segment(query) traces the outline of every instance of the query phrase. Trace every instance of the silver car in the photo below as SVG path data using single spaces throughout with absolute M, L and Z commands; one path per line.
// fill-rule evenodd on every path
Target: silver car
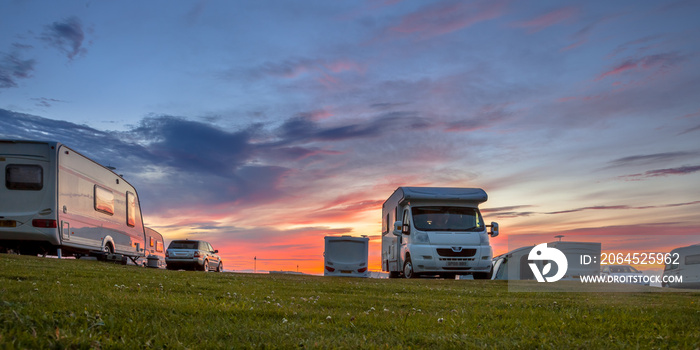
M 609 265 L 601 267 L 601 276 L 612 276 L 617 278 L 622 281 L 628 281 L 624 283 L 636 284 L 649 285 L 649 280 L 642 277 L 644 276 L 643 272 L 638 270 L 632 266 L 626 265 Z
M 206 241 L 194 240 L 175 240 L 170 243 L 165 256 L 166 266 L 168 270 L 186 269 L 194 269 L 204 271 L 212 271 L 223 272 L 223 263 L 216 250 Z

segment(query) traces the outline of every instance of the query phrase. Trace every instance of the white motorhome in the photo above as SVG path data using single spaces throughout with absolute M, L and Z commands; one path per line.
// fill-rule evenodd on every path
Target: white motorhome
M 675 282 L 673 283 L 662 283 L 662 287 L 687 288 L 700 289 L 700 244 L 688 246 L 674 249 L 670 252 L 671 264 L 666 264 L 663 274 L 664 277 L 668 276 L 681 277 L 682 279 L 682 283 Z
M 325 243 L 324 258 L 324 276 L 369 277 L 368 264 L 368 256 L 369 238 L 365 236 L 361 237 L 344 236 L 338 237 L 324 236 Z
M 145 236 L 138 194 L 134 187 L 114 172 L 58 142 L 50 142 L 15 140 L 0 140 L 0 166 L 3 170 L 0 174 L 0 247 L 26 254 L 50 254 L 82 256 L 89 255 L 126 261 L 127 257 L 135 261 L 144 256 Z
M 411 278 L 421 275 L 440 275 L 447 278 L 453 278 L 457 275 L 472 275 L 477 279 L 490 278 L 492 251 L 489 238 L 498 236 L 498 223 L 492 222 L 490 226 L 485 224 L 478 208 L 479 204 L 487 201 L 487 194 L 482 188 L 399 187 L 384 203 L 382 209 L 382 270 L 388 272 L 390 278 L 404 277 Z M 486 227 L 491 227 L 491 231 L 487 233 Z
M 559 249 L 566 256 L 568 267 L 561 280 L 578 280 L 582 276 L 591 276 L 600 274 L 600 269 L 601 243 L 588 242 L 556 241 L 547 243 L 547 247 Z M 535 280 L 534 273 L 528 263 L 528 257 L 534 245 L 519 248 L 493 258 L 493 272 L 492 279 L 497 280 Z M 591 260 L 589 264 L 581 264 L 581 258 L 582 254 L 593 257 L 599 257 L 595 261 Z M 533 261 L 542 272 L 546 261 L 542 260 Z

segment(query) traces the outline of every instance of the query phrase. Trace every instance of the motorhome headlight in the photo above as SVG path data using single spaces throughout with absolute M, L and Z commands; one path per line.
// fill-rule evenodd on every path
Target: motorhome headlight
M 429 236 L 428 236 L 427 232 L 424 232 L 416 230 L 413 236 L 413 239 L 414 243 L 426 244 L 430 244 Z
M 490 241 L 488 233 L 485 231 L 480 233 L 479 232 L 480 240 L 480 245 L 489 245 L 490 243 Z

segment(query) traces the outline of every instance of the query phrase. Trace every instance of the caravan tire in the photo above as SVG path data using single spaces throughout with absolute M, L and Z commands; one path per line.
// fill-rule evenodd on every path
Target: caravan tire
M 403 272 L 405 278 L 409 279 L 417 277 L 414 271 L 410 257 L 409 255 L 405 260 Z

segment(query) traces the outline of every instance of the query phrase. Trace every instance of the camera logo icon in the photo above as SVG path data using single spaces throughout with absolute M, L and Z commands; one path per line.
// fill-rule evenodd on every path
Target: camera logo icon
M 565 274 L 568 268 L 568 262 L 565 255 L 558 249 L 547 246 L 547 243 L 541 243 L 532 248 L 528 256 L 528 260 L 533 261 L 546 261 L 542 271 L 540 271 L 536 263 L 528 263 L 534 275 L 538 282 L 555 282 L 560 280 Z M 557 271 L 553 276 L 543 277 L 546 275 L 552 270 L 552 260 L 557 266 Z

